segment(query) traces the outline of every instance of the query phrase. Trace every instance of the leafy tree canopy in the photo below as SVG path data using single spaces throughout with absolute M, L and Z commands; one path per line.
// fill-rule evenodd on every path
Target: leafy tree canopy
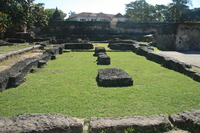
M 56 10 L 57 9 L 45 9 L 45 13 L 46 12 L 48 17 L 51 19 L 52 18 L 54 13 Z M 68 15 L 61 10 L 58 10 L 60 14 L 61 19 L 64 20 L 64 18 Z
M 193 22 L 200 21 L 199 8 L 191 9 L 190 10 L 188 5 L 192 5 L 192 4 L 191 0 L 172 0 L 172 2 L 168 5 L 158 5 L 152 6 L 154 5 L 149 4 L 144 0 L 136 0 L 136 1 L 126 4 L 126 12 L 125 16 L 126 16 L 128 20 L 135 21 L 160 21 L 179 22 Z
M 67 14 L 69 14 L 69 17 L 77 14 L 75 13 L 77 12 L 71 11 Z
M 39 3 L 40 4 L 33 4 L 34 0 L 0 0 L 0 14 L 4 16 L 0 21 L 1 30 L 0 31 L 1 32 L 5 31 L 6 28 L 13 27 L 20 28 L 26 26 L 29 28 L 33 26 L 35 25 L 33 24 L 42 25 L 46 25 L 47 23 L 47 17 L 44 11 L 44 9 L 43 4 Z
M 154 6 L 149 4 L 144 0 L 137 0 L 128 4 L 126 4 L 126 14 L 125 14 L 128 19 L 128 20 L 139 21 L 151 21 L 156 20 L 156 19 L 155 15 L 156 11 Z

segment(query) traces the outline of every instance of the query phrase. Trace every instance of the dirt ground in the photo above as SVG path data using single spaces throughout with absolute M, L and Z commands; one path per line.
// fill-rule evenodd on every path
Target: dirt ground
M 13 56 L 8 58 L 8 59 L 1 62 L 0 63 L 0 71 L 6 70 L 7 69 L 11 67 L 18 62 L 23 60 L 27 58 L 29 58 L 40 55 L 42 54 L 44 50 L 40 50 L 39 49 L 35 50 L 32 50 L 32 51 L 17 55 L 13 55 Z

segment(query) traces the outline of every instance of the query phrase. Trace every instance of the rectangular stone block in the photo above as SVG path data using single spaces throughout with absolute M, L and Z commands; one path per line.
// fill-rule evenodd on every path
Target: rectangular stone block
M 108 68 L 106 69 L 99 69 L 98 72 L 97 81 L 99 86 L 109 87 L 126 86 L 131 86 L 133 85 L 133 81 L 132 77 L 128 75 L 125 71 L 121 69 L 112 68 Z
M 120 117 L 106 117 L 102 118 L 92 117 L 89 125 L 89 129 L 90 133 L 96 133 L 106 131 L 104 132 L 111 133 L 122 133 L 126 132 L 137 133 L 141 132 L 142 133 L 157 133 L 170 130 L 172 127 L 168 119 L 163 115 L 157 115 L 153 116 L 148 116 L 150 117 L 142 116 L 138 116 Z
M 98 56 L 97 60 L 97 64 L 100 65 L 109 65 L 110 63 L 110 57 L 108 55 L 104 53 L 100 53 Z

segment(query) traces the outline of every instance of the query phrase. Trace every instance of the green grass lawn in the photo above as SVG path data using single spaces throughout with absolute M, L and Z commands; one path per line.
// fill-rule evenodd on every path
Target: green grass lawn
M 107 50 L 112 50 L 108 47 L 108 43 L 92 43 L 94 47 L 95 50 L 95 47 L 103 47 Z
M 25 48 L 30 47 L 32 46 L 28 43 L 13 43 L 13 45 L 8 46 L 10 45 L 7 46 L 2 46 L 2 44 L 0 44 L 0 54 L 3 54 L 7 52 L 19 50 Z
M 131 52 L 106 52 L 111 58 L 111 65 L 97 65 L 94 62 L 97 58 L 92 56 L 93 52 L 70 52 L 57 56 L 58 59 L 48 62 L 48 65 L 41 69 L 37 69 L 35 73 L 27 75 L 27 81 L 18 87 L 9 89 L 0 93 L 0 116 L 11 116 L 23 113 L 59 113 L 71 116 L 71 117 L 86 118 L 94 117 L 127 116 L 131 116 L 140 115 L 145 116 L 161 114 L 167 115 L 193 109 L 200 109 L 200 83 L 194 81 L 190 78 L 182 74 L 162 67 L 158 64 L 147 60 L 143 56 L 139 56 Z M 98 73 L 98 69 L 103 69 L 105 68 L 116 68 L 125 70 L 134 80 L 134 85 L 129 87 L 98 87 L 96 81 L 96 77 Z

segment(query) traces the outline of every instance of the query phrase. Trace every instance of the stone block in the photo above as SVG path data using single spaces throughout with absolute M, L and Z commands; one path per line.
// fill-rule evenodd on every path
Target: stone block
M 140 46 L 139 44 L 133 44 L 131 48 L 131 51 L 135 53 L 136 53 L 138 49 Z
M 172 127 L 168 119 L 163 115 L 156 115 L 154 116 L 148 116 L 150 117 L 142 116 L 138 116 L 120 117 L 104 117 L 102 118 L 92 117 L 89 125 L 89 129 L 90 133 L 99 133 L 104 131 L 108 133 L 122 133 L 126 132 L 139 133 L 139 132 L 144 133 L 157 133 L 167 131 L 171 129 L 172 129 Z
M 26 79 L 20 72 L 16 73 L 18 72 L 14 73 L 14 74 L 10 76 L 9 81 L 9 87 L 16 87 L 25 82 L 26 80 Z
M 151 52 L 149 52 L 146 56 L 147 59 L 155 62 L 159 64 L 162 64 L 165 57 L 165 56 L 153 51 Z
M 17 38 L 7 38 L 6 41 L 10 43 L 26 43 L 26 40 Z
M 99 52 L 101 53 L 98 54 L 97 63 L 99 65 L 109 65 L 110 63 L 110 58 L 107 54 Z
M 118 87 L 127 86 L 131 86 L 133 85 L 133 81 L 132 77 L 128 75 L 125 71 L 121 69 L 112 68 L 109 68 L 105 69 L 99 69 L 98 71 L 97 82 L 99 86 L 108 87 L 116 87 L 120 86 Z
M 0 132 L 5 133 L 82 133 L 83 131 L 83 127 L 82 123 L 78 123 L 77 120 L 66 115 L 58 114 L 22 114 L 18 115 L 10 117 L 0 117 Z
M 94 52 L 93 56 L 98 56 L 98 53 L 103 52 L 105 53 L 106 51 L 104 47 L 95 47 L 95 54 Z
M 165 57 L 163 61 L 162 66 L 168 68 L 168 69 L 172 69 L 173 70 L 181 73 L 186 74 L 188 73 L 186 69 L 187 68 L 191 68 L 191 65 L 184 62 L 182 62 L 174 58 L 169 57 Z
M 146 46 L 141 46 L 137 49 L 136 54 L 143 56 L 147 56 L 147 54 L 153 51 L 150 47 Z
M 200 74 L 196 73 L 195 73 L 193 77 L 193 80 L 200 82 Z
M 189 132 L 196 133 L 200 133 L 200 110 L 188 110 L 190 111 L 185 111 L 177 114 L 173 114 L 169 115 L 169 119 L 173 125 L 181 129 L 191 131 Z
M 92 43 L 65 43 L 65 49 L 93 49 L 93 47 Z
M 46 66 L 46 61 L 44 60 L 39 60 L 38 63 L 38 68 L 42 68 L 45 64 Z
M 10 73 L 10 69 L 6 69 L 8 70 L 1 71 L 0 74 L 0 92 L 4 91 L 7 87 L 9 82 Z

